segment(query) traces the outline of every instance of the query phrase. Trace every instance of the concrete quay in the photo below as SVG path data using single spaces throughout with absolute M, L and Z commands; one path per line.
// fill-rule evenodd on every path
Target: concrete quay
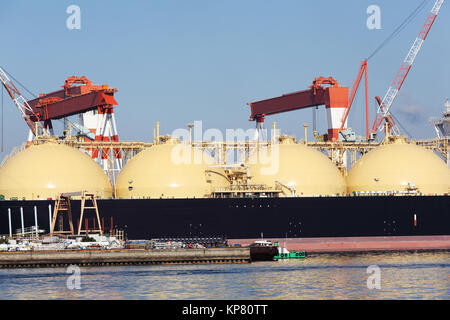
M 250 249 L 241 247 L 230 248 L 170 249 L 113 249 L 101 250 L 97 249 L 81 250 L 36 251 L 0 252 L 0 268 L 25 268 L 48 267 L 62 267 L 70 265 L 87 266 L 135 265 L 158 264 L 194 264 L 229 263 L 251 263 Z

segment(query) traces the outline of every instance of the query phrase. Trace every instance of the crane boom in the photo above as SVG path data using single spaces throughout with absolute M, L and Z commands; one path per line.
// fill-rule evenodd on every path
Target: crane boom
M 357 77 L 354 82 L 350 94 L 348 104 L 342 119 L 341 122 L 340 130 L 344 130 L 349 112 L 353 102 L 361 80 L 364 73 L 365 76 L 365 94 L 366 116 L 366 136 L 369 140 L 369 123 L 368 100 L 368 91 L 367 70 L 367 58 L 361 62 Z
M 286 112 L 323 105 L 325 105 L 327 110 L 328 129 L 327 138 L 331 141 L 337 141 L 339 138 L 339 133 L 341 125 L 340 121 L 348 105 L 348 87 L 341 87 L 337 81 L 331 77 L 326 78 L 322 77 L 314 78 L 313 84 L 307 90 L 299 91 L 272 98 L 254 102 L 248 103 L 251 108 L 250 122 L 256 120 L 258 131 L 262 126 L 265 116 Z M 327 88 L 321 85 L 329 85 Z
M 21 114 L 27 124 L 34 135 L 36 136 L 38 132 L 36 132 L 37 129 L 34 121 L 30 118 L 29 114 L 35 117 L 39 128 L 43 129 L 43 127 L 37 120 L 38 118 L 31 107 L 11 81 L 4 70 L 0 66 L 0 80 L 8 93 Z
M 382 130 L 381 124 L 384 119 L 389 116 L 388 113 L 391 106 L 406 77 L 412 66 L 417 55 L 431 28 L 444 1 L 445 0 L 436 0 L 423 26 L 403 62 L 392 83 L 378 108 L 375 120 L 371 131 L 374 135 L 378 129 Z M 394 127 L 394 134 L 399 134 L 398 128 Z

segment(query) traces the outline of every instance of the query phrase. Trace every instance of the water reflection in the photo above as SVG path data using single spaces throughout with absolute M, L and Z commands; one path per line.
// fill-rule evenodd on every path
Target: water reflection
M 229 299 L 233 300 L 244 299 L 450 299 L 450 252 L 423 252 L 415 253 L 401 252 L 396 253 L 332 254 L 311 255 L 306 259 L 246 264 L 212 265 L 198 265 L 119 267 L 103 267 L 81 268 L 81 290 L 69 290 L 65 284 L 69 276 L 64 269 L 22 269 L 0 270 L 0 299 Z M 369 275 L 366 271 L 369 265 L 378 265 L 381 270 L 381 289 L 371 290 L 367 288 L 366 282 Z

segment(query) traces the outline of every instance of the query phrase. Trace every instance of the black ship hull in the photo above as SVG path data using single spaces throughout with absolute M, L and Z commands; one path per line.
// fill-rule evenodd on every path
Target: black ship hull
M 219 199 L 132 199 L 98 200 L 99 211 L 104 229 L 107 233 L 112 227 L 123 230 L 128 239 L 147 239 L 169 237 L 224 237 L 228 239 L 277 238 L 382 236 L 450 235 L 450 196 L 374 196 L 372 197 L 312 197 L 290 198 L 241 198 Z M 39 228 L 49 232 L 49 204 L 53 213 L 54 201 L 0 201 L 0 234 L 7 235 L 10 231 L 9 223 L 14 234 L 22 227 L 21 206 L 23 213 L 23 222 L 25 229 L 35 225 L 34 207 L 36 207 Z M 72 200 L 73 222 L 77 223 L 80 210 L 80 201 Z M 94 212 L 84 212 L 92 229 L 93 225 Z M 64 228 L 68 230 L 67 215 Z M 12 214 L 9 221 L 8 208 Z

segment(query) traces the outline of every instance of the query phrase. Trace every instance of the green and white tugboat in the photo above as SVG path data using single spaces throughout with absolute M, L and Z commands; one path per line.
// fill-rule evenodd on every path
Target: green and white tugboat
M 273 243 L 278 249 L 278 254 L 273 257 L 273 261 L 277 261 L 281 259 L 299 259 L 306 258 L 306 251 L 294 251 L 290 252 L 284 245 L 283 247 L 279 246 L 278 242 Z

